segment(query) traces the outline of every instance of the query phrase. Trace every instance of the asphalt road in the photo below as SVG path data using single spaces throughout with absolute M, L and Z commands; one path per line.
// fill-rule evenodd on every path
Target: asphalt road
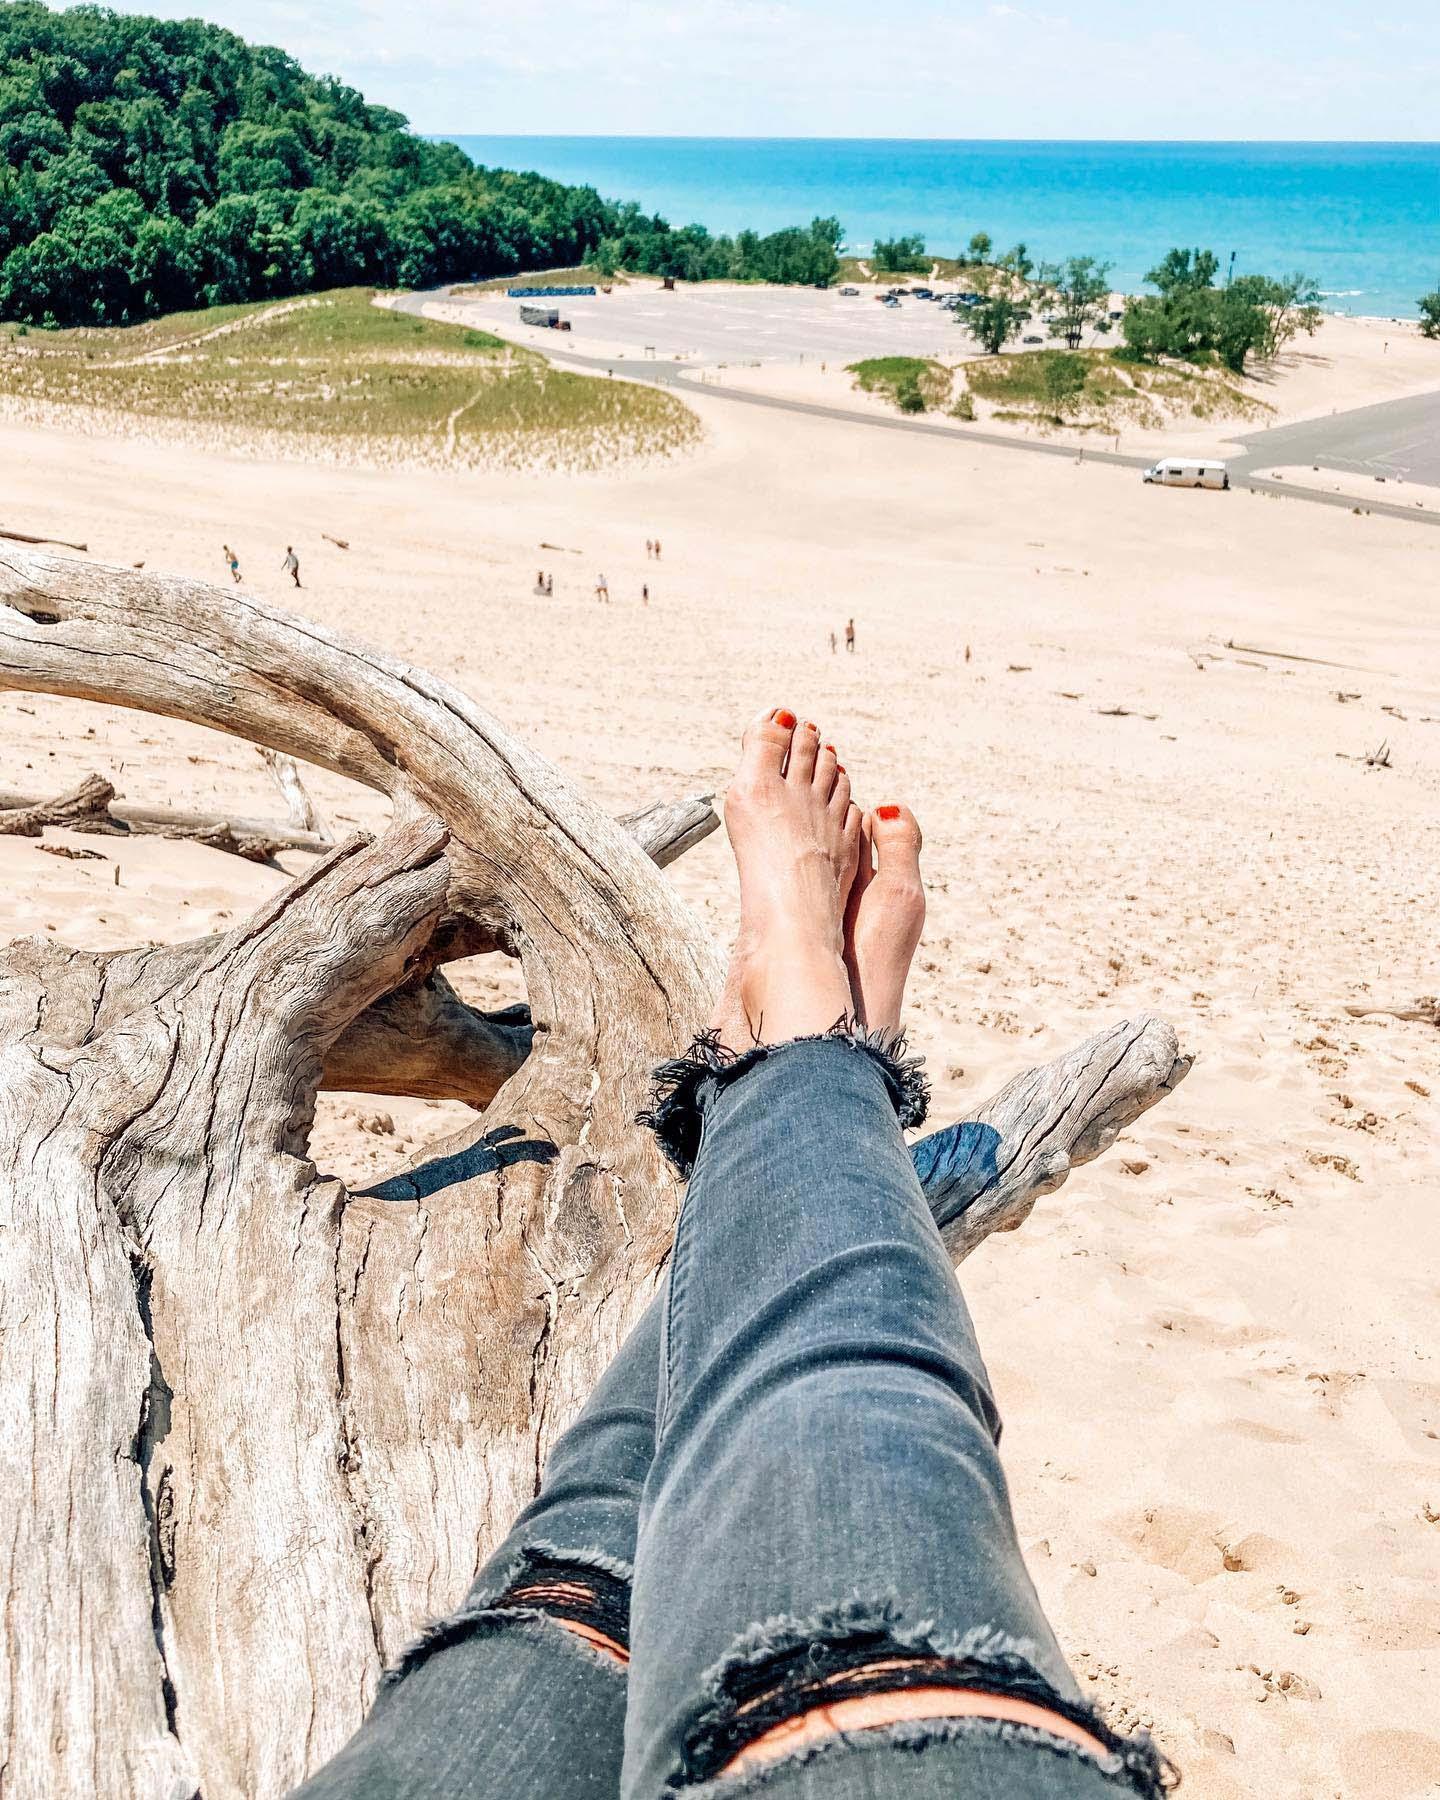
M 1254 471 L 1286 464 L 1310 464 L 1375 473 L 1403 475 L 1407 480 L 1440 484 L 1440 392 L 1382 404 L 1245 436 L 1235 435 L 1247 448 L 1243 457 L 1229 459 L 1232 487 L 1248 488 L 1293 500 L 1352 511 L 1358 504 L 1353 497 L 1304 488 L 1294 481 L 1270 482 Z M 1009 451 L 1144 469 L 1154 458 L 1019 438 L 967 426 L 944 426 L 901 415 L 893 418 L 716 385 L 703 388 L 705 397 L 833 420 L 865 429 L 917 433 L 960 444 L 984 443 Z M 694 387 L 681 363 L 627 356 L 619 366 L 623 376 L 685 391 Z M 546 344 L 543 351 L 551 361 L 596 373 L 615 373 L 616 362 Z M 1423 525 L 1440 526 L 1440 513 L 1366 498 L 1366 511 Z M 443 291 L 400 295 L 395 303 L 399 310 L 423 316 L 427 302 L 447 297 Z
M 1401 399 L 1244 436 L 1248 453 L 1231 468 L 1308 464 L 1366 475 L 1396 478 L 1440 487 L 1440 391 Z

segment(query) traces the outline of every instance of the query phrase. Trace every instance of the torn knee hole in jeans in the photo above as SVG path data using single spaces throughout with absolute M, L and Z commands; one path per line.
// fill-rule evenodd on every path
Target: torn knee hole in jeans
M 1091 1706 L 1058 1693 L 1017 1644 L 993 1632 L 977 1632 L 950 1643 L 936 1637 L 930 1623 L 909 1627 L 890 1604 L 870 1610 L 851 1604 L 805 1631 L 784 1620 L 776 1628 L 759 1627 L 711 1674 L 706 1707 L 687 1731 L 669 1792 L 711 1781 L 724 1774 L 743 1752 L 775 1728 L 858 1697 L 946 1687 L 1028 1702 L 1077 1726 L 1103 1749 L 1102 1768 L 1148 1800 L 1174 1785 L 1175 1774 L 1145 1734 L 1130 1740 L 1114 1732 Z M 1066 1742 L 1065 1748 L 1095 1761 L 1093 1754 Z
M 478 1586 L 464 1606 L 452 1615 L 429 1624 L 384 1678 L 385 1688 L 392 1688 L 440 1651 L 471 1638 L 483 1636 L 522 1621 L 559 1624 L 609 1664 L 629 1664 L 630 1568 L 599 1551 L 561 1550 L 538 1545 L 522 1549 L 495 1586 Z
M 529 1559 L 528 1566 L 490 1605 L 495 1609 L 541 1614 L 573 1629 L 587 1641 L 628 1663 L 630 1583 L 603 1569 L 536 1557 Z

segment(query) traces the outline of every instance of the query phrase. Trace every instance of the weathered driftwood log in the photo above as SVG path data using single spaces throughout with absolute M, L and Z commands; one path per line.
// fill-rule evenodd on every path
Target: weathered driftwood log
M 0 685 L 140 707 L 226 730 L 388 791 L 395 818 L 382 840 L 340 843 L 229 934 L 200 942 L 106 956 L 24 941 L 0 956 L 0 1496 L 5 1657 L 0 1664 L 0 1765 L 17 1800 L 71 1793 L 219 1800 L 278 1795 L 338 1746 L 360 1719 L 381 1667 L 424 1618 L 457 1602 L 487 1546 L 533 1489 L 545 1451 L 652 1293 L 667 1250 L 678 1196 L 650 1141 L 634 1124 L 652 1062 L 677 1052 L 707 1015 L 721 972 L 718 953 L 637 841 L 462 695 L 432 678 L 228 591 L 15 551 L 0 553 Z M 471 1126 L 426 1151 L 405 1180 L 351 1196 L 306 1160 L 313 1095 L 345 1034 L 384 997 L 410 994 L 416 1031 L 461 1032 L 457 1058 L 478 1055 L 438 987 L 416 994 L 446 958 L 493 940 L 519 951 L 529 995 L 532 1050 Z M 1020 1082 L 925 1151 L 952 1204 L 951 1239 L 965 1253 L 963 1182 L 986 1230 L 1010 1222 L 1184 1072 L 1168 1027 L 1125 1027 Z
M 312 832 L 293 830 L 275 822 L 129 804 L 116 800 L 113 784 L 91 773 L 71 793 L 50 799 L 0 791 L 0 834 L 39 836 L 46 826 L 99 835 L 156 835 L 183 841 L 193 841 L 256 861 L 269 861 L 278 850 L 301 850 L 320 855 L 331 847 L 331 840 Z

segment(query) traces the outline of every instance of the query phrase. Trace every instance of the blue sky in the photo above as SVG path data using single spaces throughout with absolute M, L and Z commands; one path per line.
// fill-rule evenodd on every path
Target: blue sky
M 108 0 L 118 11 L 204 17 L 253 39 L 282 45 L 314 71 L 334 73 L 405 113 L 423 131 L 476 133 L 984 137 L 1434 139 L 1440 136 L 1440 6 L 1433 0 L 1381 0 L 1371 5 L 1318 0 L 1202 0 L 798 0 L 416 0 Z

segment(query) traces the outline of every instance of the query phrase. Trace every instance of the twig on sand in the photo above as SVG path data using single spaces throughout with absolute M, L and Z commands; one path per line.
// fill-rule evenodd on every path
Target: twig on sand
M 542 541 L 539 547 L 542 549 L 577 555 L 583 555 L 582 550 Z
M 1231 640 L 1225 640 L 1224 648 L 1240 653 L 1334 668 L 1357 669 L 1359 665 L 1301 654 L 1239 644 Z
M 29 535 L 6 529 L 0 528 L 0 538 L 33 545 L 41 545 L 50 544 L 68 548 L 83 552 L 87 551 L 87 544 L 46 537 Z
M 324 540 L 329 542 L 346 551 L 350 550 L 350 545 L 348 540 L 341 539 L 323 531 L 320 535 Z

